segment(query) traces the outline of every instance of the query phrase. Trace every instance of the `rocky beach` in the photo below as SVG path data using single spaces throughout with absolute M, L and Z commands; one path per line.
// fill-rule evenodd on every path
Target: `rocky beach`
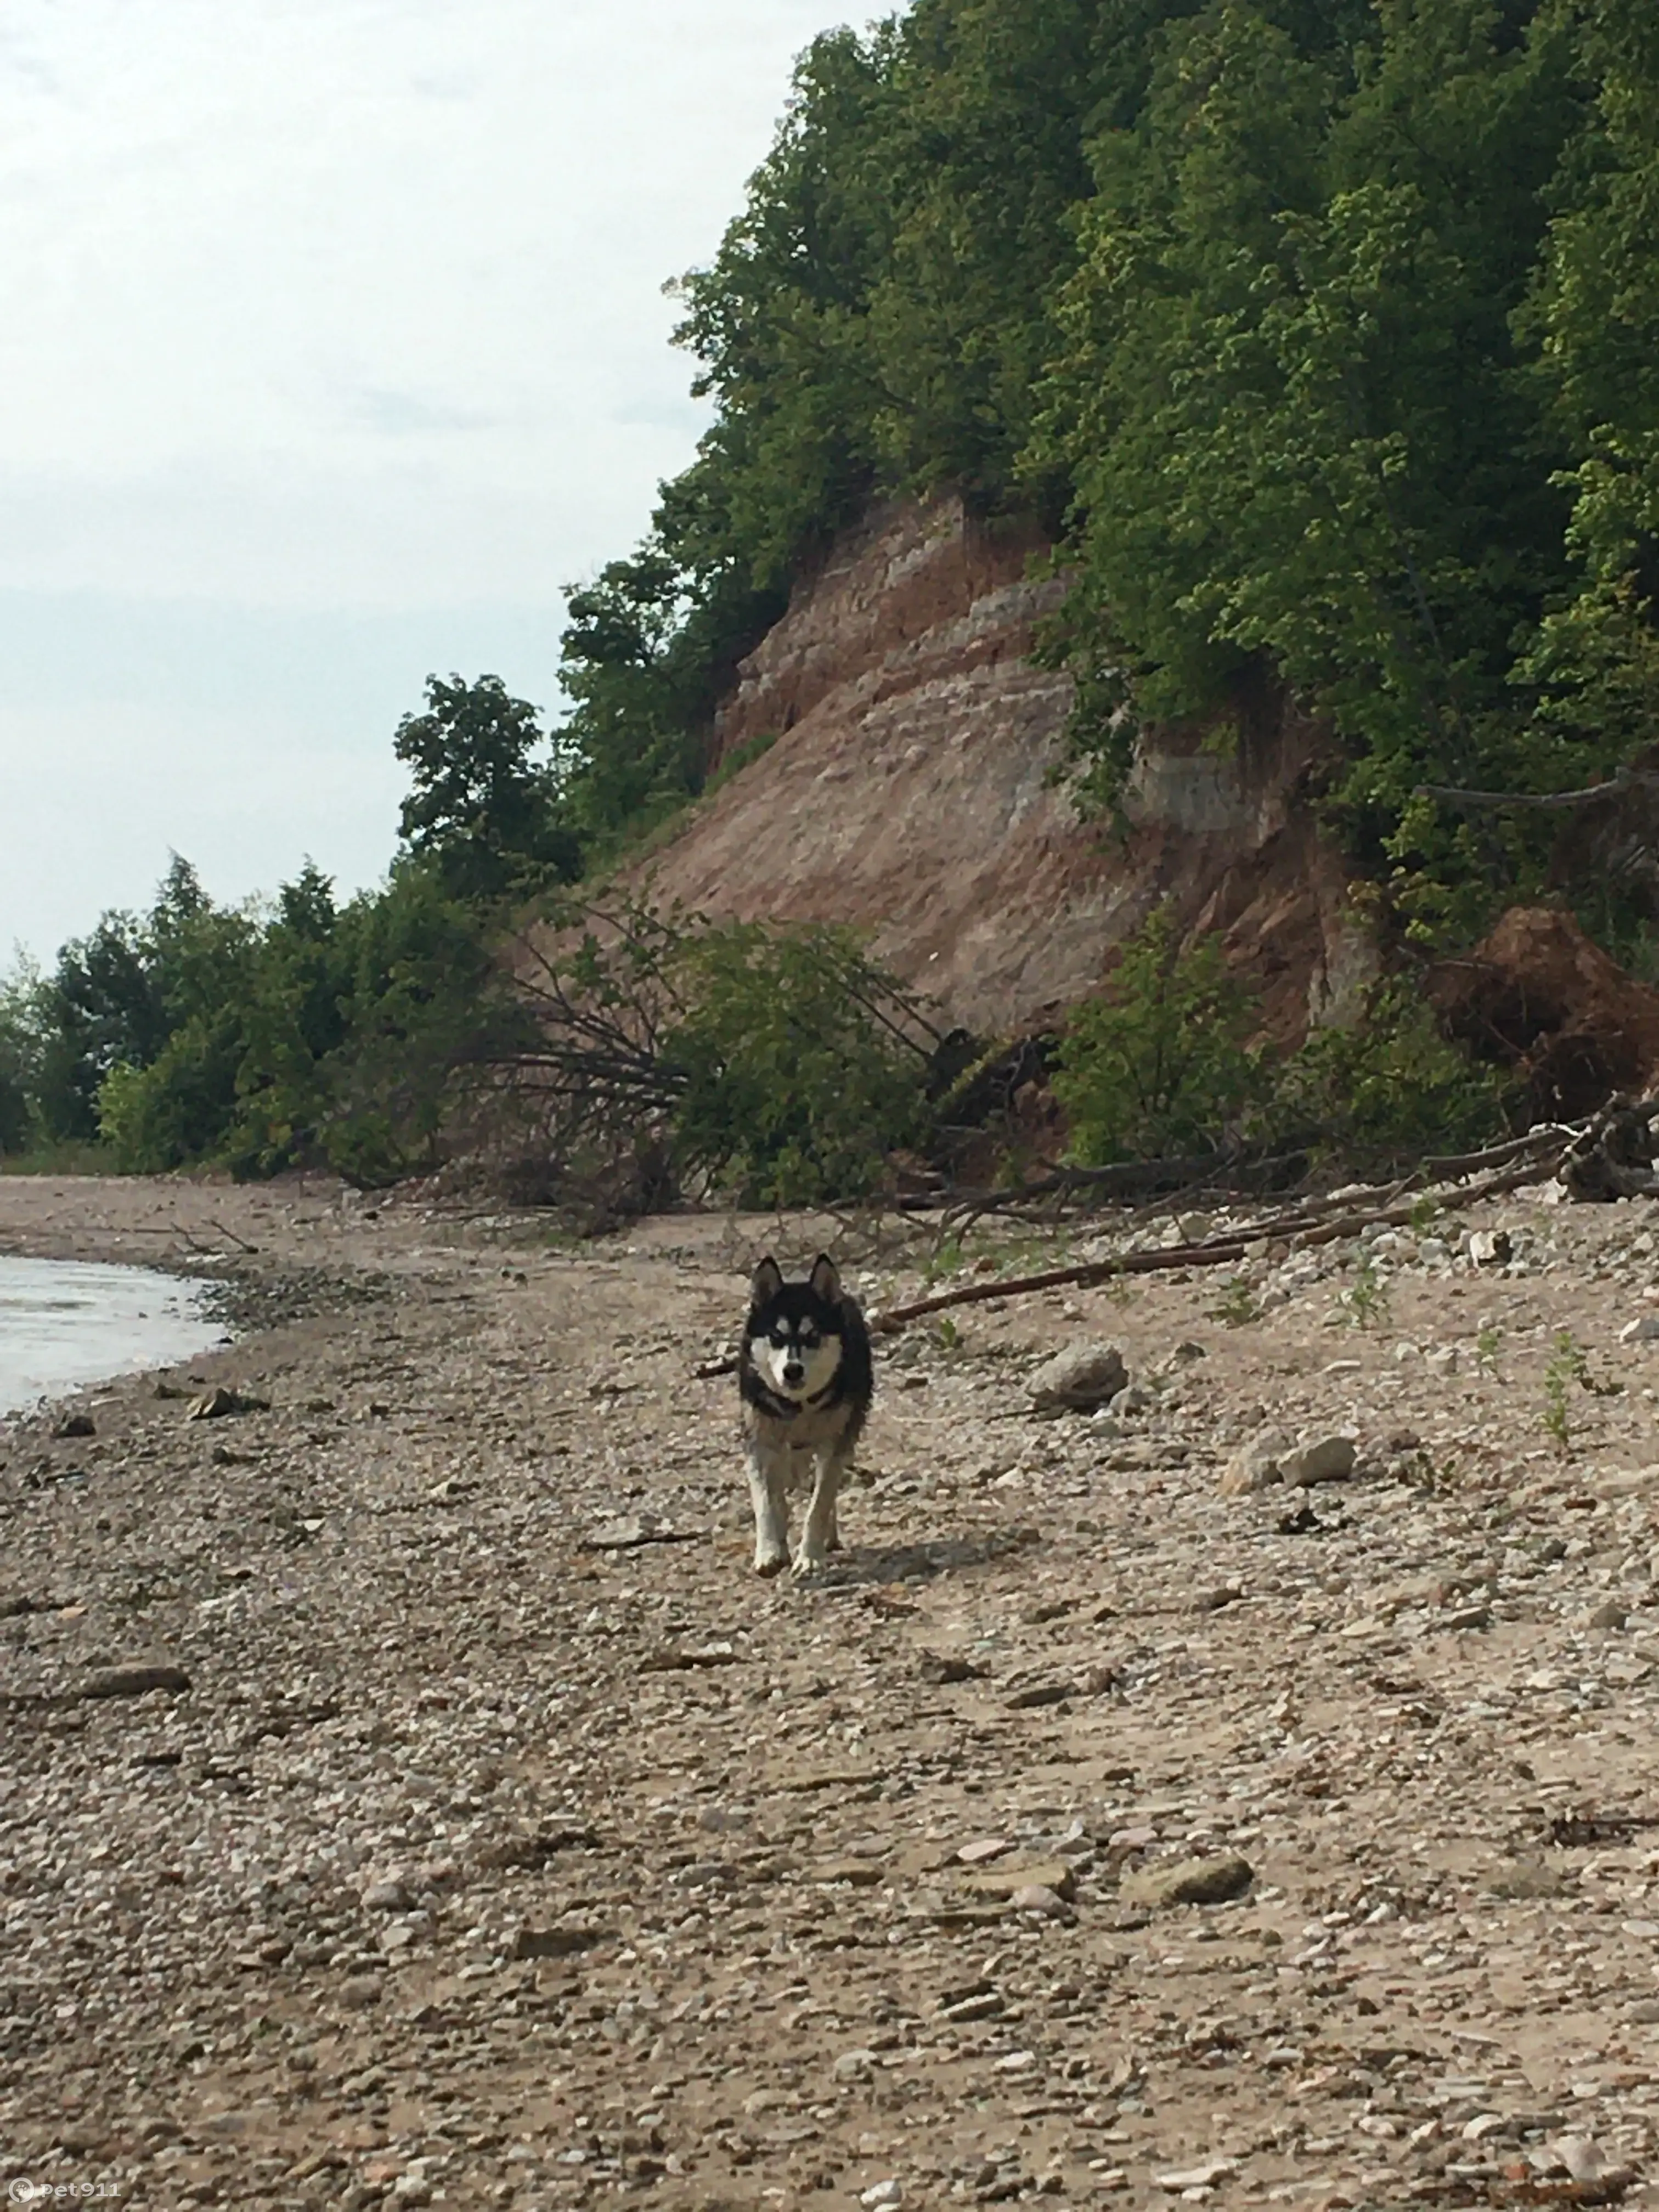
M 1659 1219 L 1641 1202 L 1577 1208 L 1529 1194 L 1332 1245 L 957 1310 L 879 1343 L 878 1404 L 841 1518 L 848 1550 L 811 1585 L 754 1578 L 731 1379 L 696 1376 L 732 1345 L 759 1253 L 799 1266 L 827 1243 L 866 1306 L 1193 1231 L 1155 1217 L 935 1249 L 916 1224 L 669 1216 L 594 1243 L 562 1242 L 544 1218 L 362 1197 L 321 1178 L 266 1186 L 40 1177 L 0 1180 L 0 1254 L 136 1261 L 211 1277 L 236 1341 L 184 1365 L 97 1387 L 0 1427 L 0 2182 L 155 2205 L 921 2207 L 1043 2200 L 1059 2206 L 1642 2203 L 1659 2168 Z M 1042 1387 L 1045 1362 L 1118 1347 L 1128 1381 L 1101 1401 Z

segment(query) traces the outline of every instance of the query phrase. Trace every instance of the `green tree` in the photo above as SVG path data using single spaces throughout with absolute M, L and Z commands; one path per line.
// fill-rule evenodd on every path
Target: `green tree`
M 658 536 L 631 559 L 611 563 L 588 586 L 572 592 L 562 645 L 563 684 L 574 708 L 559 733 L 564 806 L 593 866 L 608 864 L 629 838 L 649 828 L 699 792 L 705 779 L 708 727 L 720 697 L 735 679 L 738 659 L 785 608 L 782 595 L 755 587 L 735 568 L 717 572 L 700 584 L 688 579 Z
M 509 695 L 499 677 L 485 674 L 469 685 L 457 674 L 447 683 L 434 674 L 427 683 L 428 711 L 404 718 L 396 732 L 393 750 L 412 771 L 413 790 L 401 809 L 400 830 L 411 852 L 432 861 L 453 896 L 483 903 L 525 895 L 550 883 L 574 880 L 580 867 L 580 843 L 559 816 L 557 784 L 551 767 L 532 757 L 544 741 L 532 706 Z
M 918 1024 L 915 1000 L 869 956 L 854 932 L 842 928 L 726 923 L 695 931 L 679 940 L 670 957 L 680 1013 L 663 1030 L 659 1052 L 677 1093 L 670 1118 L 677 1168 L 683 1177 L 705 1173 L 756 1205 L 795 1206 L 865 1194 L 879 1185 L 891 1152 L 921 1141 L 927 1124 L 926 1085 L 933 1034 Z
M 218 1147 L 220 1157 L 240 1175 L 267 1174 L 324 1152 L 323 1133 L 330 1107 L 330 1063 L 347 1042 L 356 976 L 353 915 L 342 915 L 331 881 L 308 860 L 294 882 L 281 886 L 261 937 L 256 969 L 242 1010 L 234 1113 Z
M 1575 590 L 1550 610 L 1516 676 L 1540 721 L 1606 769 L 1659 738 L 1659 387 L 1653 368 L 1659 354 L 1659 23 L 1641 0 L 1562 0 L 1556 19 L 1576 31 L 1580 65 L 1595 93 L 1585 126 L 1565 158 L 1532 295 L 1516 319 L 1538 346 L 1538 375 L 1571 457 L 1562 476 L 1574 502 L 1566 544 L 1580 573 Z
M 109 912 L 87 937 L 64 945 L 46 988 L 45 1029 L 40 1073 L 40 1110 L 45 1132 L 51 1139 L 90 1142 L 98 1136 L 97 1096 L 104 1079 L 116 1064 L 148 1065 L 164 1047 L 169 1026 L 159 983 L 148 958 L 139 924 L 132 915 Z
M 0 979 L 0 1158 L 27 1151 L 39 1133 L 41 1063 L 46 1034 L 45 984 L 27 957 L 20 953 L 9 975 Z
M 245 917 L 211 906 L 191 864 L 175 854 L 148 915 L 107 912 L 87 937 L 65 945 L 39 997 L 40 1032 L 38 1108 L 44 1134 L 58 1140 L 91 1141 L 99 1135 L 99 1099 L 101 1085 L 113 1067 L 148 1068 L 161 1055 L 175 1030 L 193 1015 L 209 1018 L 232 992 L 232 977 L 244 968 L 250 927 Z
M 246 1009 L 252 1000 L 259 954 L 260 927 L 252 908 L 217 907 L 208 896 L 191 864 L 175 856 L 149 915 L 118 940 L 132 961 L 132 1002 L 148 1018 L 111 1042 L 108 1065 L 83 1061 L 83 1080 L 98 1072 L 94 1103 L 98 1133 L 112 1145 L 117 1164 L 125 1169 L 167 1170 L 213 1154 L 234 1115 Z
M 1563 503 L 1550 483 L 1555 452 L 1517 356 L 1512 320 L 1543 230 L 1542 194 L 1580 114 L 1569 46 L 1558 33 L 1476 1 L 1385 0 L 1376 47 L 1310 55 L 1263 10 L 1231 1 L 1168 31 L 1146 107 L 1133 131 L 1107 134 L 1095 149 L 1099 189 L 1083 221 L 1084 259 L 1056 310 L 1065 336 L 1033 465 L 1066 465 L 1077 489 L 1073 550 L 1083 574 L 1069 617 L 1069 645 L 1085 675 L 1083 738 L 1108 795 L 1121 782 L 1137 718 L 1213 711 L 1259 666 L 1334 721 L 1352 763 L 1337 797 L 1359 848 L 1402 864 L 1401 894 L 1433 906 L 1427 879 L 1479 878 L 1491 857 L 1411 805 L 1418 782 L 1523 784 L 1552 773 L 1508 688 L 1516 634 L 1536 622 L 1564 578 Z
M 359 1183 L 374 1187 L 438 1164 L 446 1125 L 471 1071 L 487 1073 L 523 1042 L 526 1026 L 478 911 L 455 898 L 432 868 L 406 860 L 396 866 L 384 890 L 356 899 L 343 913 L 340 927 L 350 959 L 342 1041 L 317 1064 L 326 1097 L 319 1131 L 319 1149 L 332 1166 Z

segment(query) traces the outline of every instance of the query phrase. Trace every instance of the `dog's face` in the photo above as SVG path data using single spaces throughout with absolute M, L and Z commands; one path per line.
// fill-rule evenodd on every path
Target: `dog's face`
M 831 1386 L 843 1358 L 841 1284 L 833 1262 L 821 1255 L 805 1283 L 787 1283 L 775 1261 L 769 1256 L 757 1268 L 751 1284 L 752 1301 L 746 1332 L 749 1358 L 764 1387 L 777 1397 L 804 1404 L 817 1398 Z

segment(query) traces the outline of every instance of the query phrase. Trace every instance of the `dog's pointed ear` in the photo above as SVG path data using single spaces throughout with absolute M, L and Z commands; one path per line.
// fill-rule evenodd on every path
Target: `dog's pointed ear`
M 839 1304 L 843 1297 L 839 1273 L 829 1255 L 820 1254 L 816 1261 L 809 1279 L 809 1287 L 816 1297 L 827 1304 Z
M 781 1269 L 774 1258 L 768 1254 L 760 1262 L 754 1271 L 751 1279 L 751 1293 L 754 1304 L 758 1307 L 769 1302 L 779 1295 L 784 1287 L 784 1279 Z

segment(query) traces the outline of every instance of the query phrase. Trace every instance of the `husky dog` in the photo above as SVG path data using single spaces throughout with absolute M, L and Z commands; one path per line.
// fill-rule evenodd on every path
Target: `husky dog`
M 738 1367 L 756 1525 L 756 1571 L 770 1577 L 790 1563 L 787 1491 L 805 1478 L 807 1455 L 816 1461 L 816 1477 L 793 1566 L 798 1573 L 822 1567 L 830 1549 L 838 1548 L 836 1498 L 870 1408 L 873 1383 L 870 1338 L 860 1307 L 843 1291 L 836 1266 L 820 1255 L 805 1282 L 788 1283 L 769 1255 L 757 1267 Z

